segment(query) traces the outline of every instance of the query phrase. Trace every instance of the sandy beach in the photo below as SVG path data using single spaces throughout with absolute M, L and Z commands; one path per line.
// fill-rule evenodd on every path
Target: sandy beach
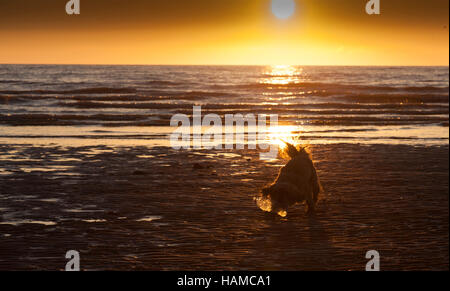
M 315 215 L 306 215 L 304 205 L 291 208 L 286 218 L 263 212 L 256 207 L 253 198 L 263 186 L 273 181 L 285 160 L 266 162 L 260 160 L 258 152 L 249 150 L 239 151 L 178 151 L 168 148 L 86 146 L 82 147 L 0 145 L 0 159 L 9 172 L 0 172 L 1 219 L 0 224 L 0 270 L 64 270 L 66 251 L 74 249 L 80 252 L 83 270 L 361 270 L 366 266 L 365 252 L 373 249 L 380 252 L 382 270 L 449 270 L 448 146 L 428 146 L 335 144 L 331 145 L 312 145 L 310 149 L 324 189 Z

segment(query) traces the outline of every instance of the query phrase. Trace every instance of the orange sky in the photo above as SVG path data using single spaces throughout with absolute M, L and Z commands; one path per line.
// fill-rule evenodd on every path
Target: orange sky
M 365 14 L 365 0 L 296 0 L 296 13 L 287 20 L 277 19 L 271 12 L 269 0 L 81 0 L 81 16 L 68 16 L 65 12 L 65 0 L 0 0 L 0 63 L 93 64 L 222 64 L 265 65 L 285 64 L 296 65 L 449 65 L 448 0 L 381 0 L 382 15 L 378 16 Z

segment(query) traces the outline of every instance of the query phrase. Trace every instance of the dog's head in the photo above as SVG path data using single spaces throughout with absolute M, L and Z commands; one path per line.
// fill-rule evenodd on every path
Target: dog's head
M 270 199 L 275 208 L 286 209 L 290 206 L 298 202 L 300 195 L 298 188 L 294 185 L 287 183 L 276 183 L 267 187 L 266 187 L 261 190 L 262 196 Z

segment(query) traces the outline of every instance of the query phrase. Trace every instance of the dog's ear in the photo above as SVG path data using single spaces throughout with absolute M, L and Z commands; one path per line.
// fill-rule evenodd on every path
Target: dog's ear
M 292 159 L 297 156 L 300 152 L 297 148 L 297 147 L 291 144 L 292 143 L 285 142 L 286 146 L 285 150 L 284 148 L 284 153 L 286 154 Z

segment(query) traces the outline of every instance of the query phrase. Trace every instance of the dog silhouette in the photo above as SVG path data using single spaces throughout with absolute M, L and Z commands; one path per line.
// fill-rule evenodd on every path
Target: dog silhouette
M 290 159 L 288 163 L 281 169 L 275 182 L 261 190 L 261 195 L 256 200 L 259 207 L 263 210 L 276 213 L 282 216 L 286 216 L 289 207 L 298 203 L 306 202 L 308 209 L 308 213 L 314 212 L 317 201 L 322 188 L 314 165 L 310 153 L 304 147 L 298 146 L 296 147 L 290 143 L 286 143 L 287 147 L 285 148 L 284 152 Z

